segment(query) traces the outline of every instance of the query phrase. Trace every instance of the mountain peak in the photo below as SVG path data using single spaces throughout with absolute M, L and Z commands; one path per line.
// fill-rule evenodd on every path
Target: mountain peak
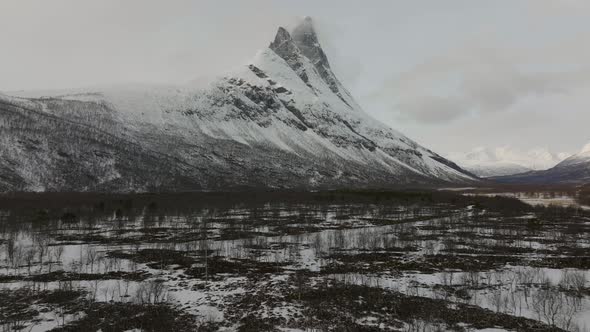
M 288 63 L 288 64 L 307 85 L 309 82 L 309 77 L 303 64 L 301 51 L 297 46 L 288 31 L 284 27 L 279 27 L 276 35 L 274 41 L 270 44 L 269 48 Z
M 309 59 L 319 74 L 321 78 L 327 85 L 331 91 L 335 94 L 347 105 L 352 108 L 351 100 L 352 98 L 348 92 L 344 88 L 333 72 L 327 57 L 320 44 L 312 18 L 307 16 L 291 31 L 291 36 L 297 48 L 301 51 L 302 55 Z
M 290 66 L 308 86 L 312 87 L 309 81 L 311 71 L 315 71 L 331 91 L 335 94 L 347 105 L 352 108 L 351 103 L 343 95 L 343 91 L 347 96 L 349 95 L 343 88 L 331 69 L 326 55 L 320 46 L 311 17 L 305 17 L 293 30 L 290 35 L 283 27 L 279 27 L 275 39 L 270 45 L 270 49 L 286 61 Z M 303 58 L 307 59 L 312 67 L 305 67 Z
M 312 19 L 308 15 L 293 29 L 291 34 L 296 44 L 305 56 L 312 61 L 313 65 L 321 65 L 327 68 L 331 68 L 326 55 L 321 47 Z
M 277 33 L 273 42 L 271 42 L 270 47 L 272 49 L 280 47 L 283 43 L 288 42 L 292 42 L 292 39 L 289 33 L 285 28 L 281 27 L 279 27 Z
M 268 47 L 287 61 L 296 59 L 301 56 L 301 52 L 295 44 L 291 36 L 287 30 L 283 27 L 279 27 L 277 33 L 273 42 Z
M 580 154 L 590 154 L 590 142 L 587 144 L 581 149 Z
M 315 29 L 314 27 L 314 23 L 311 17 L 310 16 L 306 16 L 298 22 L 298 24 L 294 27 L 293 31 L 297 31 L 311 35 L 316 35 Z

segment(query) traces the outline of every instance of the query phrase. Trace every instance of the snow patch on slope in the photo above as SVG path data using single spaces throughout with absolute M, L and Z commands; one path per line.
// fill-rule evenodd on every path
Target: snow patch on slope
M 575 165 L 578 165 L 588 163 L 588 169 L 590 169 L 590 143 L 588 143 L 581 149 L 579 153 L 573 155 L 557 165 L 556 168 L 563 168 Z

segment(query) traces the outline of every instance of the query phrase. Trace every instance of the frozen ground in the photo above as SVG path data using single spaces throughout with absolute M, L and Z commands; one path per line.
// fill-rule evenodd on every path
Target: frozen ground
M 47 330 L 158 331 L 186 330 L 209 331 L 339 331 L 346 326 L 354 331 L 433 331 L 442 330 L 473 331 L 588 331 L 590 326 L 590 263 L 589 250 L 590 216 L 583 210 L 531 207 L 507 198 L 461 196 L 457 194 L 376 194 L 316 199 L 257 202 L 209 203 L 199 199 L 171 207 L 157 196 L 99 201 L 87 207 L 33 208 L 3 208 L 0 239 L 0 318 L 2 330 L 43 331 Z

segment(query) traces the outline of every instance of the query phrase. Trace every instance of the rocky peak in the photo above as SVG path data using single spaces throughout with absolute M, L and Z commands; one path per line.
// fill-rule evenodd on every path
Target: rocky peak
M 292 36 L 295 43 L 302 52 L 304 56 L 311 60 L 314 65 L 320 64 L 326 68 L 330 68 L 329 62 L 320 44 L 311 18 L 306 16 L 292 31 Z
M 294 47 L 293 41 L 289 33 L 285 28 L 281 27 L 279 27 L 277 33 L 273 42 L 272 41 L 269 47 L 276 52 L 276 50 L 284 46 L 285 45 L 291 45 L 291 43 Z
M 270 45 L 269 48 L 286 61 L 288 64 L 298 75 L 305 83 L 309 85 L 309 76 L 304 67 L 302 59 L 303 56 L 299 48 L 297 47 L 288 31 L 280 26 L 274 40 Z
M 312 19 L 309 17 L 305 17 L 293 30 L 291 35 L 294 42 L 304 56 L 310 60 L 320 75 L 320 76 L 330 89 L 334 93 L 346 104 L 351 107 L 348 101 L 344 98 L 343 93 L 347 95 L 349 94 L 345 91 L 339 91 L 343 88 L 340 83 L 332 71 L 328 59 L 319 42 Z
M 295 44 L 288 31 L 282 27 L 279 27 L 276 35 L 274 41 L 270 44 L 269 48 L 288 62 L 291 60 L 298 60 L 301 56 L 301 52 Z

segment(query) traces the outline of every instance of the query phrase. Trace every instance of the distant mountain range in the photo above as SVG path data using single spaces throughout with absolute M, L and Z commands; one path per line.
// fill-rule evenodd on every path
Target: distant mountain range
M 525 151 L 509 147 L 488 148 L 482 147 L 478 147 L 467 153 L 454 153 L 449 155 L 449 158 L 457 162 L 460 166 L 481 177 L 489 177 L 511 175 L 528 172 L 535 170 L 544 170 L 554 166 L 571 155 L 567 153 L 555 153 L 543 148 L 538 148 Z
M 260 51 L 250 63 L 204 83 L 166 86 L 141 85 L 45 92 L 28 92 L 0 96 L 0 191 L 142 191 L 227 190 L 246 188 L 306 188 L 425 186 L 476 183 L 479 179 L 454 163 L 368 116 L 336 77 L 320 44 L 311 20 L 306 18 L 290 32 L 281 27 L 270 46 Z
M 536 171 L 531 171 L 526 173 L 508 176 L 494 178 L 495 181 L 506 183 L 548 184 L 585 184 L 590 183 L 590 142 L 577 153 L 565 159 L 553 167 L 546 170 Z

